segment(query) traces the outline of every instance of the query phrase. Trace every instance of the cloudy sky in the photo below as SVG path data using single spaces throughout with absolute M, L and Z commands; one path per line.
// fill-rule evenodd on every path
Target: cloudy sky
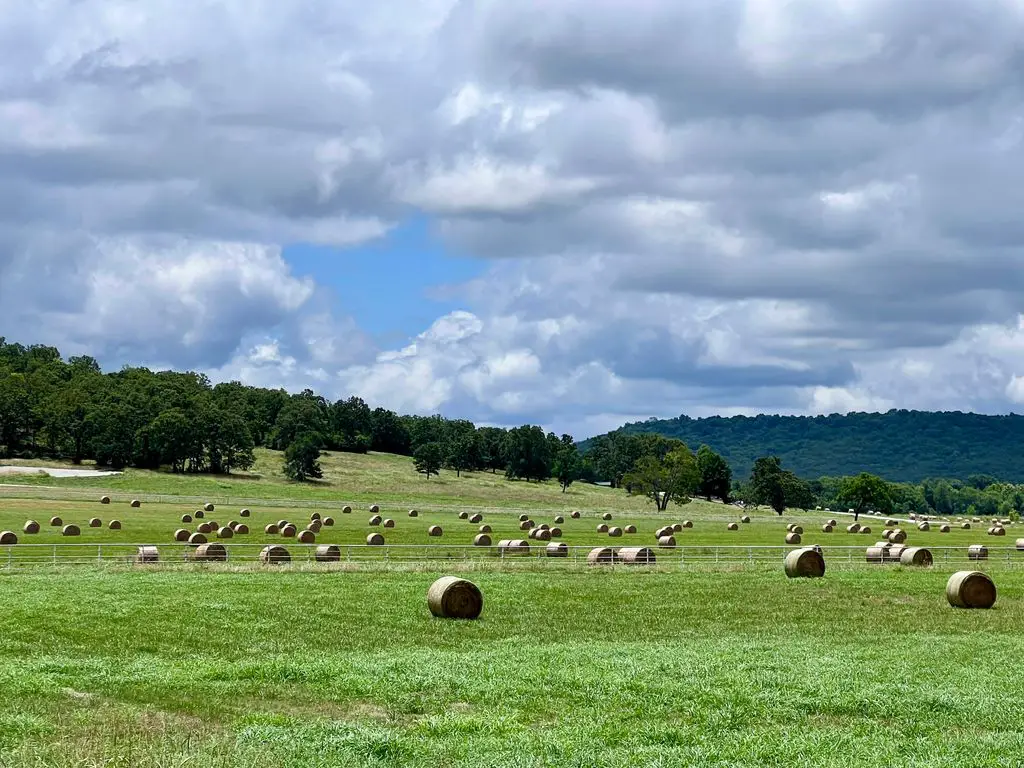
M 582 437 L 649 415 L 838 412 L 900 408 L 1024 411 L 1024 1 L 1015 0 L 417 0 L 407 2 L 232 0 L 117 0 L 5 2 L 0 29 L 0 336 L 96 356 L 107 367 L 133 364 L 206 370 L 213 378 L 363 397 L 373 405 L 500 424 L 534 422 Z

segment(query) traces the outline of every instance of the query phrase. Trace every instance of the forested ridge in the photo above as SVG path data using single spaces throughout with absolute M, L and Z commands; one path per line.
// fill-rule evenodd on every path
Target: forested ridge
M 678 439 L 691 446 L 711 445 L 729 464 L 737 476 L 748 476 L 757 457 L 776 454 L 790 470 L 802 477 L 839 476 L 868 472 L 896 482 L 917 482 L 927 478 L 965 478 L 976 473 L 990 475 L 1006 481 L 1024 482 L 1024 416 L 1012 414 L 991 416 L 970 413 L 891 410 L 885 413 L 861 413 L 808 417 L 770 415 L 698 418 L 686 417 L 629 423 L 612 433 L 636 434 L 651 433 Z M 585 451 L 594 441 L 589 439 L 582 446 Z

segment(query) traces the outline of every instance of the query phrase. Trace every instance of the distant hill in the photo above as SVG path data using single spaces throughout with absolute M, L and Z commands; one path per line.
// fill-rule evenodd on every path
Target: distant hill
M 929 477 L 964 478 L 972 474 L 988 474 L 1005 481 L 1024 482 L 1024 416 L 1014 414 L 993 416 L 959 412 L 933 412 L 893 410 L 886 413 L 859 413 L 811 417 L 763 415 L 693 419 L 685 416 L 626 424 L 616 432 L 635 433 L 654 433 L 682 440 L 694 450 L 705 442 L 726 459 L 740 478 L 746 478 L 756 457 L 772 454 L 779 455 L 785 467 L 806 478 L 855 474 L 865 470 L 892 481 L 915 482 Z

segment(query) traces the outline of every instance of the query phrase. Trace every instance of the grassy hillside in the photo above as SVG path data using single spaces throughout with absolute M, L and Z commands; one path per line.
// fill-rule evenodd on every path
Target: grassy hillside
M 884 413 L 863 413 L 810 417 L 773 416 L 692 418 L 687 417 L 631 423 L 620 429 L 627 433 L 655 433 L 682 440 L 695 449 L 704 442 L 725 457 L 739 477 L 747 478 L 755 458 L 773 453 L 781 457 L 785 466 L 803 477 L 850 475 L 865 471 L 880 475 L 891 481 L 916 482 L 929 477 L 965 478 L 972 474 L 989 474 L 1006 481 L 1024 482 L 1024 415 L 989 416 L 957 412 L 929 412 L 894 410 Z

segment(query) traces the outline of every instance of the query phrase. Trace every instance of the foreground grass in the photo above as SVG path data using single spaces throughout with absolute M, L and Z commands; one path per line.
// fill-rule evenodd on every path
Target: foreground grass
M 155 572 L 79 569 L 50 574 L 0 576 L 4 607 L 0 615 L 0 766 L 678 766 L 1011 765 L 1024 751 L 1017 715 L 1024 703 L 1021 674 L 1010 660 L 1024 626 L 1024 572 L 999 572 L 999 601 L 993 611 L 954 611 L 942 599 L 947 570 L 836 571 L 819 580 L 789 581 L 775 568 L 731 572 L 514 574 L 473 574 L 485 595 L 484 616 L 477 622 L 451 622 L 430 618 L 423 595 L 437 573 Z

